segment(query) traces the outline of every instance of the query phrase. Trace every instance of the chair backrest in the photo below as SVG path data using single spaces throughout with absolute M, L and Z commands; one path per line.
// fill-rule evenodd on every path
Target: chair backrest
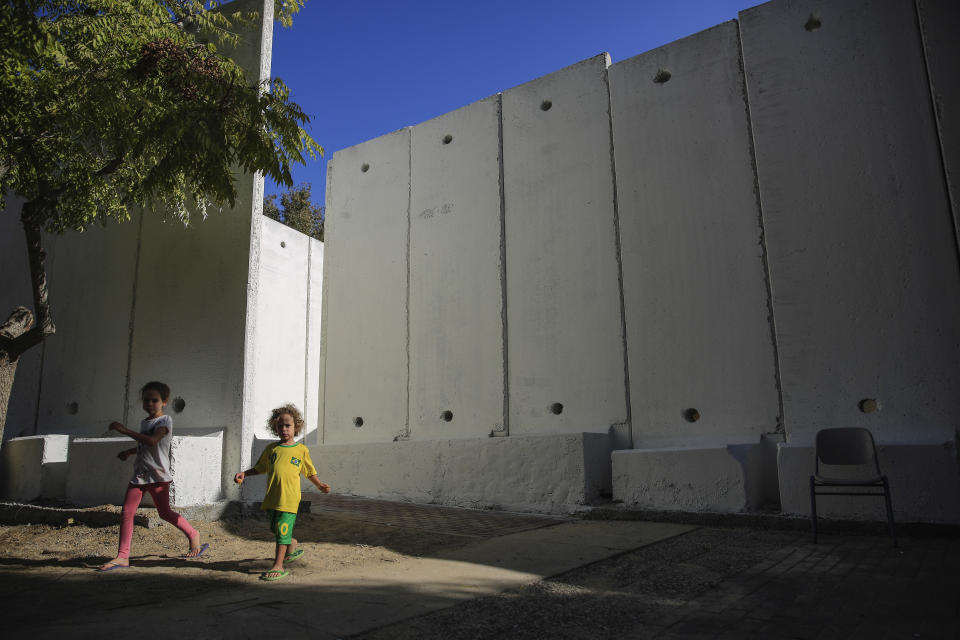
M 871 433 L 867 428 L 851 428 L 830 428 L 820 430 L 816 436 L 816 454 L 817 460 L 829 465 L 860 465 L 874 463 L 880 469 L 877 461 L 875 444 Z

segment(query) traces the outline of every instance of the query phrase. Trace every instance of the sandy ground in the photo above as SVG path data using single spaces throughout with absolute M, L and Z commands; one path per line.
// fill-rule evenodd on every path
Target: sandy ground
M 211 544 L 209 549 L 199 561 L 187 560 L 181 557 L 189 548 L 186 538 L 174 527 L 166 522 L 155 528 L 135 527 L 129 562 L 136 568 L 160 571 L 203 571 L 216 566 L 218 579 L 242 581 L 255 579 L 272 564 L 274 540 L 266 517 L 259 516 L 192 523 L 200 533 L 200 541 Z M 444 548 L 450 548 L 466 544 L 470 538 L 419 531 L 361 521 L 338 519 L 311 514 L 299 514 L 293 534 L 306 552 L 302 559 L 290 564 L 289 569 L 309 566 L 310 571 L 336 571 L 344 567 L 372 563 L 396 562 L 407 556 L 418 556 Z M 82 524 L 61 527 L 42 525 L 0 526 L 0 566 L 27 565 L 40 572 L 61 570 L 66 567 L 95 569 L 116 555 L 119 526 L 92 527 Z M 0 588 L 0 595 L 8 590 L 9 585 Z

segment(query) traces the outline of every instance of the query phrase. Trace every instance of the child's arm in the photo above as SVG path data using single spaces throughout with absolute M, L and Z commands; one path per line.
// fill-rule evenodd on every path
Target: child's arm
M 154 429 L 153 433 L 149 435 L 135 432 L 127 428 L 122 424 L 118 422 L 113 422 L 109 425 L 109 429 L 116 431 L 121 434 L 132 438 L 137 441 L 150 446 L 155 446 L 169 431 L 166 426 L 161 426 Z
M 254 467 L 245 471 L 238 472 L 234 477 L 234 482 L 239 485 L 244 481 L 245 477 L 250 476 L 259 475 L 259 473 Z
M 322 493 L 330 493 L 330 487 L 325 483 L 321 482 L 316 474 L 315 474 L 308 477 L 307 479 L 313 483 Z
M 135 455 L 138 451 L 137 448 L 133 448 L 119 452 L 117 456 L 120 460 L 124 460 L 131 455 Z

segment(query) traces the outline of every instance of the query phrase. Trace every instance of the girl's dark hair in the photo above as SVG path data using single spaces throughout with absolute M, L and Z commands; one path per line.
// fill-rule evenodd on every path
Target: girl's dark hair
M 291 416 L 294 422 L 295 430 L 295 436 L 300 434 L 305 427 L 305 423 L 301 413 L 294 404 L 286 404 L 273 410 L 270 417 L 267 422 L 268 427 L 278 438 L 280 435 L 278 424 L 280 416 L 287 414 Z
M 140 390 L 141 399 L 146 391 L 156 391 L 164 402 L 168 402 L 171 393 L 168 385 L 159 381 L 149 381 Z

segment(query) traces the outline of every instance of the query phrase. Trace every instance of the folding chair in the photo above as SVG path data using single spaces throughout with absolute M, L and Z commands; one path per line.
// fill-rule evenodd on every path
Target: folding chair
M 888 523 L 894 547 L 898 547 L 895 533 L 893 513 L 888 478 L 880 472 L 874 440 L 870 431 L 864 428 L 829 428 L 818 431 L 816 438 L 816 461 L 815 474 L 810 477 L 811 520 L 814 544 L 818 539 L 816 499 L 818 495 L 871 496 L 884 496 Z M 833 467 L 847 467 L 848 472 L 837 477 L 825 476 L 821 475 L 821 463 Z M 845 491 L 821 490 L 829 487 L 852 488 L 878 488 L 881 492 L 869 491 Z M 861 467 L 860 474 L 850 473 L 850 467 Z M 865 476 L 863 467 L 872 464 L 875 474 L 868 468 Z

